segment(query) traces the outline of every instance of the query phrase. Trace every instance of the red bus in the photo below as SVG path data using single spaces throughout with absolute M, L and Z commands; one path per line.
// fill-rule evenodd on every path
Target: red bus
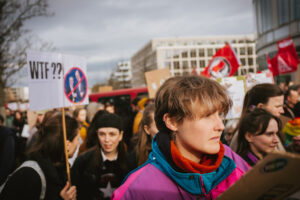
M 104 104 L 107 102 L 115 102 L 113 103 L 122 102 L 120 101 L 128 103 L 130 105 L 132 100 L 137 97 L 143 98 L 148 96 L 148 91 L 147 87 L 142 87 L 140 88 L 132 88 L 115 90 L 107 92 L 94 93 L 89 95 L 89 101 L 92 102 L 99 102 L 103 104 Z

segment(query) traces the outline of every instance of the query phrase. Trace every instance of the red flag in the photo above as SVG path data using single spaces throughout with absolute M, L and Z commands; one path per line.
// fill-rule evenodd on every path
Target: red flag
M 291 37 L 288 37 L 288 38 L 281 40 L 277 42 L 278 52 L 271 60 L 271 62 L 267 54 L 267 57 L 268 67 L 273 74 L 273 76 L 277 76 L 280 74 L 292 73 L 291 72 L 297 71 L 297 66 L 299 62 L 299 59 L 293 42 Z
M 266 55 L 267 57 L 267 63 L 268 69 L 273 73 L 273 77 L 274 75 L 273 68 L 271 62 L 271 61 L 268 54 Z
M 296 71 L 297 71 L 298 60 L 289 52 L 284 52 L 286 53 L 277 53 L 271 60 L 271 70 L 273 74 L 273 76 L 278 76 L 279 74 L 283 74 L 290 73 Z
M 215 78 L 231 76 L 236 72 L 240 64 L 240 62 L 235 52 L 231 46 L 227 43 L 226 44 L 223 48 L 219 49 L 213 57 L 208 66 L 201 73 L 201 75 L 209 77 L 215 77 Z
M 295 47 L 293 41 L 291 37 L 288 37 L 288 38 L 281 40 L 277 42 L 278 52 L 279 53 L 284 53 L 288 52 L 297 60 L 299 60 Z

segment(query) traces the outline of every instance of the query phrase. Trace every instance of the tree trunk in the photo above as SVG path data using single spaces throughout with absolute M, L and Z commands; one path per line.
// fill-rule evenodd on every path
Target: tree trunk
M 2 82 L 0 80 L 0 113 L 4 119 L 5 122 L 6 120 L 6 116 L 4 104 L 5 102 L 5 93 L 4 88 L 5 88 Z

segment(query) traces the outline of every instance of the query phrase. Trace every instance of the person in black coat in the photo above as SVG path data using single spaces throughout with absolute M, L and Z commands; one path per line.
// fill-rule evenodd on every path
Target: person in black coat
M 115 114 L 104 112 L 99 117 L 95 118 L 94 125 L 90 127 L 88 132 L 93 133 L 88 136 L 87 140 L 95 140 L 96 145 L 86 152 L 77 157 L 71 169 L 72 182 L 77 188 L 77 199 L 81 200 L 82 199 L 86 200 L 95 199 L 110 199 L 113 192 L 121 183 L 126 173 L 126 156 L 123 139 L 122 119 Z
M 37 134 L 39 134 L 34 144 L 30 148 L 27 153 L 29 159 L 27 160 L 36 161 L 45 177 L 46 183 L 45 199 L 65 199 L 72 200 L 76 199 L 76 187 L 71 185 L 67 181 L 65 166 L 64 144 L 63 140 L 62 117 L 58 112 L 42 124 L 40 129 Z M 23 167 L 13 173 L 6 183 L 4 188 L 0 195 L 0 199 L 6 200 L 11 199 L 40 199 L 42 185 L 41 176 L 31 167 Z M 67 149 L 70 158 L 73 155 L 79 142 L 79 126 L 76 120 L 68 116 L 65 117 L 67 134 Z
M 14 167 L 15 159 L 15 143 L 14 136 L 12 130 L 2 125 L 4 121 L 3 117 L 0 114 L 0 185 L 2 185 L 6 179 L 7 177 L 12 171 Z

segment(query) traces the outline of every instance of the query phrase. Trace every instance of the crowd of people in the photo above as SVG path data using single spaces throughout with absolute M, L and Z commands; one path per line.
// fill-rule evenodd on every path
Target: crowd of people
M 275 151 L 300 153 L 300 86 L 294 84 L 287 88 L 282 88 L 275 84 L 266 83 L 253 86 L 245 95 L 241 117 L 237 119 L 224 119 L 232 106 L 232 101 L 222 86 L 214 80 L 199 76 L 182 76 L 168 79 L 158 90 L 155 99 L 137 98 L 132 101 L 132 106 L 109 101 L 105 105 L 93 102 L 85 106 L 79 106 L 74 109 L 68 109 L 65 116 L 66 126 L 66 147 L 69 160 L 71 181 L 68 181 L 63 137 L 62 114 L 58 109 L 36 112 L 36 122 L 24 137 L 23 128 L 28 122 L 25 112 L 6 110 L 6 117 L 0 116 L 0 199 L 190 199 L 199 198 L 214 199 L 224 192 L 251 168 L 268 154 Z

